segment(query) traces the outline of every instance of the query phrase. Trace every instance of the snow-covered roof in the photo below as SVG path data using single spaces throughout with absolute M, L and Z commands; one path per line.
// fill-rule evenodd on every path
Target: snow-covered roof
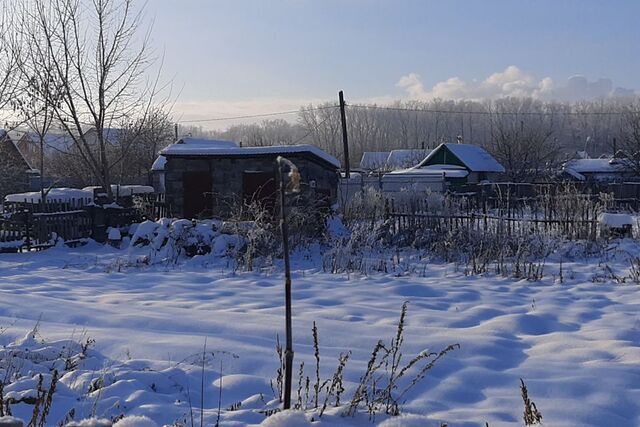
M 364 152 L 361 159 L 360 164 L 360 168 L 366 170 L 372 170 L 381 169 L 385 167 L 389 152 Z
M 139 185 L 123 185 L 111 184 L 111 190 L 114 195 L 125 196 L 129 196 L 137 194 L 145 194 L 152 193 L 155 191 L 153 187 L 149 186 Z M 100 186 L 89 186 L 83 188 L 82 191 L 90 191 L 92 195 L 95 191 L 103 188 Z
M 11 131 L 8 132 L 4 130 L 0 130 L 0 140 L 5 141 L 13 146 L 20 157 L 27 167 L 27 170 L 32 171 L 34 169 L 22 151 L 21 151 L 16 142 L 16 138 L 12 138 Z
M 230 156 L 245 156 L 249 157 L 253 156 L 270 154 L 277 155 L 281 154 L 310 153 L 332 165 L 339 169 L 340 165 L 339 160 L 320 149 L 312 145 L 292 145 L 257 147 L 239 147 L 234 143 L 230 141 L 198 140 L 193 140 L 186 143 L 179 143 L 173 144 L 162 150 L 160 154 L 166 156 L 209 156 L 207 157 L 219 156 L 223 157 Z
M 494 172 L 501 173 L 505 172 L 505 168 L 489 153 L 483 148 L 475 145 L 465 144 L 441 144 L 424 159 L 418 167 L 428 162 L 442 147 L 446 147 L 450 151 L 473 172 Z
M 148 194 L 154 192 L 154 188 L 150 186 L 138 185 L 115 185 L 111 184 L 111 190 L 114 195 L 125 196 L 130 196 L 138 194 Z
M 612 158 L 599 158 L 597 159 L 576 159 L 566 162 L 563 166 L 563 172 L 571 176 L 580 181 L 584 181 L 587 179 L 586 175 L 590 175 L 593 179 L 605 181 L 619 179 L 622 174 L 627 174 L 633 171 L 623 160 Z
M 103 128 L 102 131 L 103 139 L 112 145 L 118 145 L 125 134 L 125 130 L 118 128 Z M 91 126 L 84 134 L 86 136 L 90 134 L 97 134 L 96 128 Z
M 413 149 L 400 149 L 396 150 L 392 150 L 387 157 L 386 165 L 388 169 L 398 169 L 409 168 L 417 165 L 427 157 L 431 152 L 431 150 Z
M 227 149 L 240 148 L 234 141 L 220 140 L 201 139 L 189 137 L 180 138 L 176 143 L 170 145 L 162 150 L 161 150 L 160 154 L 167 155 L 206 155 L 212 150 Z
M 565 163 L 564 168 L 565 170 L 570 169 L 575 172 L 582 174 L 583 173 L 618 173 L 628 171 L 628 167 L 622 162 L 620 160 L 608 158 L 602 159 L 575 159 Z
M 46 196 L 47 200 L 52 200 L 68 202 L 74 199 L 79 200 L 81 199 L 88 203 L 93 202 L 93 191 L 76 189 L 74 188 L 52 188 Z M 41 201 L 41 191 L 30 192 L 6 195 L 5 200 L 7 202 L 12 202 L 16 203 L 20 202 L 37 203 Z
M 45 149 L 66 152 L 71 148 L 74 143 L 73 138 L 68 133 L 59 131 L 48 131 L 43 137 L 43 141 L 45 145 Z M 14 129 L 7 134 L 16 141 L 17 141 L 26 136 L 28 141 L 34 144 L 39 144 L 40 140 L 38 133 L 30 130 L 18 129 Z
M 161 155 L 156 158 L 156 159 L 153 163 L 151 169 L 153 171 L 164 171 L 165 169 L 166 162 L 167 160 L 165 156 Z
M 51 149 L 58 151 L 66 152 L 70 150 L 74 143 L 73 137 L 65 134 L 59 134 L 49 133 L 45 135 L 44 140 L 45 145 Z
M 424 167 L 415 167 L 407 169 L 390 172 L 393 175 L 397 175 L 428 176 L 440 176 L 450 178 L 464 178 L 468 176 L 469 172 L 463 167 L 452 165 L 431 165 Z

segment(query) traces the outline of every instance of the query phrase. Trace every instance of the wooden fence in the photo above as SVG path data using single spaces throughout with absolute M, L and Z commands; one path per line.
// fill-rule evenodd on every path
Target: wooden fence
M 566 183 L 558 182 L 551 183 L 501 183 L 471 184 L 456 188 L 451 194 L 468 198 L 478 209 L 486 205 L 490 209 L 503 208 L 509 205 L 515 207 L 521 205 L 538 206 L 541 199 L 569 193 L 579 194 L 594 201 L 604 202 L 606 198 L 607 209 L 621 211 L 636 212 L 640 210 L 640 182 L 605 183 L 579 182 Z
M 33 212 L 27 209 L 6 213 L 0 216 L 0 252 L 49 248 L 56 243 L 57 238 L 62 238 L 67 245 L 74 245 L 80 243 L 89 238 L 99 241 L 106 241 L 108 227 L 123 227 L 141 219 L 136 209 L 95 206 L 88 206 L 82 209 L 54 212 Z
M 570 239 L 596 239 L 598 230 L 598 214 L 604 210 L 606 203 L 578 193 L 556 193 L 553 197 L 539 197 L 527 199 L 527 203 L 519 203 L 517 199 L 503 199 L 501 203 L 494 206 L 488 199 L 480 200 L 473 195 L 445 195 L 442 202 L 435 207 L 429 205 L 426 199 L 417 197 L 403 200 L 387 199 L 385 211 L 393 233 L 413 233 L 420 229 L 427 229 L 437 233 L 454 232 L 462 230 L 470 232 L 475 231 L 492 234 L 499 238 L 509 236 L 528 234 L 551 234 Z

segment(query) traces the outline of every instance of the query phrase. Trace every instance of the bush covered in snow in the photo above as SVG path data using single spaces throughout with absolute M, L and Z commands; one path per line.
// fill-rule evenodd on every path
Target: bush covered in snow
M 150 251 L 147 262 L 151 263 L 160 262 L 174 262 L 183 257 L 190 257 L 212 253 L 216 256 L 225 256 L 232 252 L 239 252 L 245 245 L 245 240 L 238 234 L 227 234 L 222 231 L 223 223 L 214 220 L 194 222 L 185 219 L 175 220 L 164 218 L 156 222 L 146 221 L 139 224 L 135 224 L 130 227 L 131 238 L 129 244 L 130 248 L 148 248 Z

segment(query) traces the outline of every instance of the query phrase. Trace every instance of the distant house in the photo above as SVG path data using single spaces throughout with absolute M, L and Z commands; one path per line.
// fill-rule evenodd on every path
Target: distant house
M 476 183 L 486 180 L 494 180 L 501 174 L 505 172 L 505 168 L 489 153 L 483 148 L 479 146 L 468 144 L 454 144 L 442 143 L 435 149 L 421 162 L 415 168 L 442 174 L 445 178 L 450 177 L 452 181 L 463 183 Z
M 104 128 L 102 132 L 102 136 L 104 141 L 112 146 L 116 146 L 120 144 L 125 135 L 124 129 L 114 128 Z M 97 129 L 93 127 L 84 132 L 84 136 L 87 142 L 91 146 L 98 146 L 98 134 Z
M 339 161 L 318 148 L 310 145 L 275 146 L 265 147 L 240 147 L 233 142 L 184 138 L 162 150 L 160 154 L 165 160 L 157 159 L 154 173 L 159 181 L 164 175 L 165 200 L 173 216 L 186 218 L 209 217 L 228 218 L 240 204 L 258 200 L 263 201 L 266 206 L 273 208 L 277 197 L 276 158 L 281 155 L 293 162 L 299 169 L 302 184 L 300 196 L 309 200 L 320 201 L 327 206 L 335 202 L 337 195 Z
M 30 180 L 30 176 L 37 172 L 32 169 L 29 163 L 18 148 L 15 141 L 3 130 L 0 130 L 0 202 L 8 194 L 23 192 L 29 190 Z
M 386 169 L 389 171 L 411 168 L 416 166 L 428 156 L 431 152 L 431 150 L 417 149 L 397 149 L 390 152 L 387 158 L 386 165 Z
M 395 171 L 384 175 L 382 180 L 383 190 L 393 192 L 409 188 L 423 191 L 428 189 L 432 191 L 444 191 L 452 185 L 459 185 L 476 183 L 486 180 L 493 180 L 506 171 L 504 167 L 499 163 L 485 150 L 478 146 L 466 144 L 441 144 L 431 152 L 416 166 L 408 169 Z
M 389 156 L 389 152 L 364 152 L 361 159 L 360 164 L 360 169 L 366 172 L 378 172 L 386 170 L 387 159 Z
M 635 176 L 634 171 L 624 159 L 620 158 L 600 158 L 596 159 L 584 158 L 579 158 L 568 161 L 564 164 L 562 170 L 562 175 L 569 180 L 592 182 L 608 182 L 621 181 Z

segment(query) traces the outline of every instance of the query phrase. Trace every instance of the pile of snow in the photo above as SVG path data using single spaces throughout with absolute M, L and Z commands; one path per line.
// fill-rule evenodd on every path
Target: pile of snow
M 157 368 L 150 361 L 130 359 L 123 362 L 111 359 L 93 349 L 94 341 L 88 337 L 55 341 L 44 340 L 36 327 L 22 339 L 11 342 L 0 349 L 0 374 L 4 380 L 3 400 L 16 418 L 0 418 L 2 422 L 29 420 L 33 411 L 33 399 L 37 398 L 38 384 L 42 376 L 42 388 L 47 394 L 55 378 L 52 406 L 45 425 L 64 425 L 71 427 L 154 427 L 161 425 L 149 417 L 168 423 L 184 420 L 195 405 L 199 410 L 202 378 L 212 379 L 201 389 L 206 395 L 205 408 L 208 420 L 215 418 L 220 383 L 233 383 L 235 375 L 226 377 L 214 369 L 220 361 L 228 359 L 229 355 L 204 354 L 195 354 L 182 360 Z M 263 386 L 255 390 L 266 392 L 264 382 L 259 380 Z M 267 403 L 262 398 L 263 406 Z
M 10 250 L 18 249 L 22 247 L 26 242 L 26 239 L 23 238 L 18 240 L 4 241 L 0 241 L 0 251 L 9 249 Z
M 607 212 L 599 214 L 598 218 L 598 222 L 602 225 L 611 228 L 623 228 L 626 226 L 632 226 L 635 222 L 632 216 L 628 214 L 620 213 L 605 213 Z

